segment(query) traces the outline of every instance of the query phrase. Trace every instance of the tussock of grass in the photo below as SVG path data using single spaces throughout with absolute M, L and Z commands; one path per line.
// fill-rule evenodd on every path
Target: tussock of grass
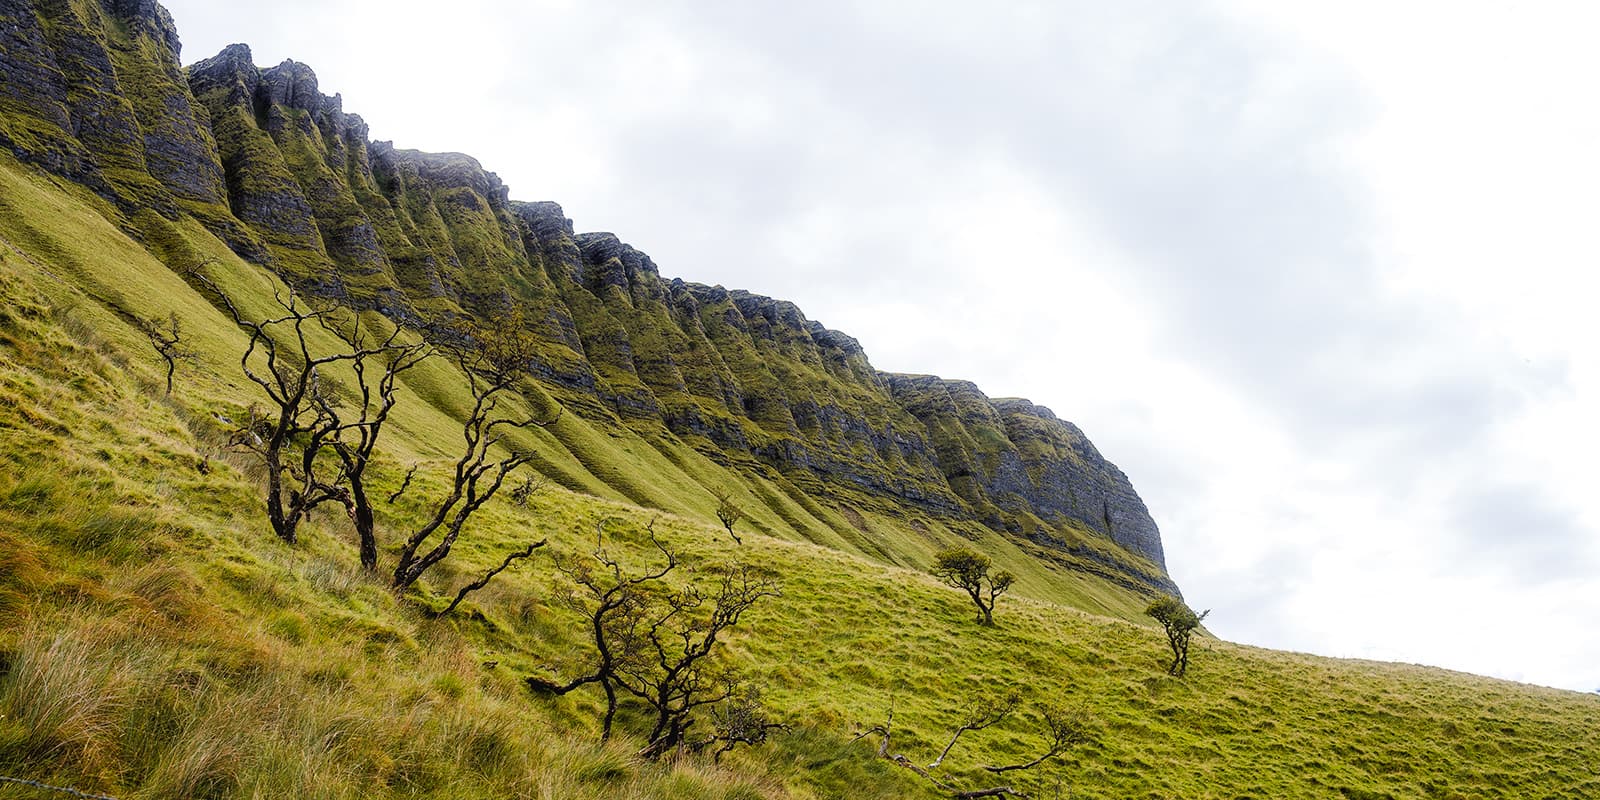
M 48 629 L 36 626 L 22 632 L 17 648 L 9 655 L 6 672 L 0 679 L 0 708 L 3 712 L 5 751 L 15 764 L 63 759 L 95 760 L 117 735 L 119 718 L 128 708 L 130 672 L 121 659 L 106 659 L 105 635 L 82 629 Z

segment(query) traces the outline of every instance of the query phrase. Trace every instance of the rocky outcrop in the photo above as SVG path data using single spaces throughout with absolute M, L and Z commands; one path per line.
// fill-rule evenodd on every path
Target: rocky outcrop
M 221 169 L 180 73 L 176 31 L 166 11 L 152 1 L 102 0 L 98 3 L 45 3 L 3 0 L 0 8 L 0 104 L 0 143 L 16 158 L 83 184 L 130 215 L 150 210 L 170 218 L 177 216 L 180 200 L 214 204 L 222 200 Z
M 909 507 L 965 524 L 980 523 L 1066 556 L 1081 567 L 1141 586 L 1169 590 L 1157 527 L 1125 476 L 1102 457 L 1076 427 L 1023 400 L 991 400 L 969 382 L 877 373 L 857 340 L 807 318 L 794 303 L 665 277 L 650 256 L 611 233 L 579 233 L 558 204 L 514 202 L 502 180 L 468 155 L 411 151 L 370 139 L 367 123 L 322 89 L 312 68 L 294 61 L 258 68 L 247 45 L 234 45 L 181 71 L 173 22 L 154 0 L 100 0 L 89 3 L 0 0 L 0 143 L 22 160 L 81 183 L 109 200 L 129 218 L 193 216 L 244 258 L 272 269 L 301 290 L 380 312 L 441 337 L 458 316 L 490 317 L 516 307 L 540 346 L 528 367 L 569 410 L 622 435 L 681 440 L 723 466 L 777 476 L 797 492 L 842 503 L 876 502 L 890 514 Z M 1116 547 L 1087 546 L 1081 533 Z
M 270 264 L 319 263 L 326 258 L 307 197 L 289 169 L 283 153 L 261 127 L 254 103 L 262 88 L 261 76 L 246 45 L 231 45 L 216 56 L 194 64 L 188 73 L 193 95 L 208 109 L 210 122 L 225 175 L 229 207 L 235 217 L 246 225 L 252 233 L 249 246 L 233 248 L 243 256 Z
M 1104 457 L 1076 425 L 1056 417 L 1050 409 L 1021 399 L 999 399 L 992 402 L 1002 417 L 1009 440 L 1015 443 L 1022 470 L 1009 469 L 993 483 L 993 492 L 1019 497 L 1041 517 L 1071 519 L 1100 532 L 1125 549 L 1142 555 L 1164 570 L 1166 566 L 1159 529 L 1126 475 Z

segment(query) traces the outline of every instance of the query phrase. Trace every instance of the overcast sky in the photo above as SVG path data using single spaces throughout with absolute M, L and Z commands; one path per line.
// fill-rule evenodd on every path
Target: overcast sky
M 188 63 L 244 40 L 264 67 L 289 57 L 312 65 L 327 91 L 401 147 L 469 152 L 508 182 L 515 199 L 560 201 L 581 230 L 611 230 L 653 257 L 665 274 L 792 299 L 812 318 L 860 338 L 877 368 L 973 379 L 992 396 L 1025 396 L 1078 423 L 1131 478 L 1162 528 L 1171 573 L 1222 638 L 1329 655 L 1410 661 L 1584 691 L 1600 688 L 1600 468 L 1600 324 L 1595 310 L 1600 248 L 1600 109 L 1593 98 L 1600 61 L 1589 4 L 1174 2 L 648 2 L 164 0 L 177 19 Z

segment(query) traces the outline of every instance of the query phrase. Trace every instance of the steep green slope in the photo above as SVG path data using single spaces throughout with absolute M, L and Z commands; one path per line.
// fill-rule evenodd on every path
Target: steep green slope
M 969 694 L 1018 689 L 1085 708 L 1098 720 L 1095 740 L 1016 784 L 1088 797 L 1584 797 L 1595 793 L 1597 699 L 1429 670 L 1272 653 L 1206 640 L 1188 682 L 1164 678 L 1160 634 L 1138 623 L 1150 592 L 1171 586 L 1154 522 L 1127 480 L 1075 427 L 1027 401 L 989 399 L 968 382 L 877 373 L 858 344 L 778 300 L 663 278 L 650 258 L 610 234 L 578 234 L 555 203 L 520 203 L 470 156 L 396 150 L 319 89 L 310 68 L 291 62 L 262 71 L 242 45 L 180 71 L 174 24 L 152 0 L 0 0 L 0 616 L 0 773 L 81 785 L 124 796 L 918 797 L 937 793 L 851 736 L 895 709 L 895 748 L 931 760 Z M 200 267 L 251 317 L 264 316 L 287 287 L 362 311 L 367 325 L 449 339 L 452 320 L 520 308 L 537 343 L 534 386 L 508 410 L 568 409 L 556 424 L 511 438 L 555 485 L 523 507 L 498 499 L 468 529 L 451 560 L 404 598 L 360 571 L 343 517 L 320 513 L 297 548 L 276 541 L 260 513 L 260 468 L 226 446 L 227 431 L 259 397 L 237 367 L 245 339 L 185 273 Z M 733 562 L 758 564 L 784 582 L 784 596 L 760 603 L 728 643 L 728 658 L 796 728 L 791 735 L 718 765 L 698 756 L 662 766 L 637 763 L 638 710 L 625 708 L 622 742 L 596 748 L 598 696 L 533 697 L 522 678 L 571 674 L 586 661 L 582 635 L 550 556 L 586 553 L 599 520 L 612 517 L 628 558 L 649 556 L 638 530 L 651 521 L 701 577 Z M 406 374 L 372 477 L 385 496 L 417 465 L 417 489 L 377 513 L 386 564 L 460 445 L 465 376 L 438 358 Z M 924 573 L 939 548 L 976 546 L 1020 578 L 992 630 L 973 627 L 967 601 Z M 978 764 L 1027 756 L 1041 745 L 1032 712 L 964 740 L 951 769 L 975 784 Z M 548 537 L 549 548 L 442 621 L 424 613 L 516 545 Z M 170 397 L 141 322 L 177 318 L 189 351 Z M 731 495 L 749 514 L 738 546 L 714 523 L 715 491 Z
M 1600 788 L 1592 766 L 1600 750 L 1600 699 L 1429 669 L 1286 654 L 1202 640 L 1186 681 L 1166 677 L 1161 632 L 1033 599 L 1003 597 L 996 629 L 973 626 L 967 600 L 923 574 L 807 542 L 757 536 L 736 547 L 701 515 L 671 515 L 558 489 L 536 496 L 527 508 L 497 501 L 471 529 L 449 569 L 403 600 L 360 572 L 345 523 L 322 516 L 296 548 L 277 542 L 261 517 L 253 465 L 219 448 L 220 421 L 249 398 L 230 361 L 243 337 L 153 257 L 106 223 L 87 192 L 20 173 L 14 164 L 0 168 L 0 198 L 30 213 L 0 215 L 0 563 L 0 772 L 132 798 L 285 796 L 348 797 L 900 798 L 942 796 L 852 736 L 895 711 L 895 749 L 927 763 L 959 720 L 966 697 L 1016 690 L 1086 709 L 1096 721 L 1094 739 L 1048 767 L 1006 781 L 1042 796 L 1204 798 L 1592 797 Z M 555 554 L 581 554 L 600 519 L 617 517 L 615 543 L 633 559 L 649 553 L 637 531 L 649 520 L 698 572 L 737 560 L 759 563 L 783 580 L 783 595 L 757 606 L 728 644 L 729 661 L 758 683 L 794 732 L 717 764 L 696 756 L 657 766 L 631 759 L 642 721 L 626 712 L 620 742 L 597 745 L 598 692 L 554 700 L 528 694 L 520 678 L 574 674 L 588 659 L 578 618 L 560 601 L 563 582 L 547 556 L 506 575 L 456 616 L 434 621 L 419 612 L 522 540 L 549 536 Z M 441 365 L 409 386 L 379 487 L 392 490 L 408 462 L 441 463 L 450 434 L 446 385 L 461 379 Z M 963 739 L 946 769 L 966 785 L 990 785 L 976 765 L 1026 758 L 1042 746 L 1031 713 Z M 122 309 L 178 307 L 203 357 L 181 368 L 178 392 L 164 396 L 160 363 Z M 223 255 L 222 283 L 259 306 L 271 294 L 261 273 Z M 385 543 L 415 520 L 417 504 L 380 507 Z M 537 445 L 575 473 L 582 467 L 560 461 L 559 431 Z M 864 537 L 893 522 L 864 513 Z M 436 470 L 423 470 L 422 494 L 439 489 Z M 1095 583 L 1102 603 L 1116 595 Z

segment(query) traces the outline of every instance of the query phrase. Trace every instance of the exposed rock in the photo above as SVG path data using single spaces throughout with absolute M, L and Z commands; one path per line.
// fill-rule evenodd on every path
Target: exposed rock
M 932 376 L 887 375 L 896 400 L 913 413 L 932 434 L 939 465 L 955 490 L 993 525 L 1007 526 L 1005 515 L 1027 512 L 1047 521 L 1071 521 L 1103 534 L 1125 549 L 1138 554 L 1165 571 L 1164 554 L 1157 525 L 1123 472 L 1106 460 L 1075 425 L 1057 418 L 1049 409 L 1020 399 L 990 400 L 971 382 L 946 380 Z M 1169 582 L 1161 588 L 1175 592 Z
M 78 182 L 103 195 L 112 193 L 89 152 L 70 132 L 71 124 L 67 109 L 67 79 L 56 60 L 54 49 L 50 44 L 29 0 L 0 0 L 0 51 L 6 55 L 0 62 L 0 99 L 5 100 L 5 113 L 0 115 L 0 141 L 18 160 L 36 164 L 46 170 Z
M 664 278 L 651 257 L 611 233 L 578 233 L 559 204 L 514 202 L 502 180 L 468 155 L 409 151 L 371 140 L 365 120 L 344 110 L 343 97 L 323 94 L 314 70 L 292 60 L 261 70 L 245 45 L 233 45 L 180 73 L 172 21 L 153 0 L 99 0 L 120 25 L 77 16 L 70 3 L 50 4 L 47 26 L 39 24 L 39 3 L 0 0 L 0 103 L 0 143 L 31 163 L 78 181 L 129 209 L 192 214 L 242 255 L 275 270 L 299 289 L 379 312 L 439 337 L 449 337 L 454 318 L 494 316 L 515 302 L 539 344 L 530 368 L 576 414 L 649 437 L 679 436 L 715 462 L 776 477 L 798 492 L 893 508 L 914 507 L 964 525 L 977 522 L 1045 547 L 1066 562 L 1133 586 L 1170 590 L 1157 527 L 1125 476 L 1101 456 L 1076 427 L 1026 400 L 991 400 L 969 382 L 877 373 L 857 340 L 809 319 L 792 303 L 743 291 Z
M 997 488 L 1020 494 L 1043 516 L 1066 516 L 1098 530 L 1126 549 L 1141 554 L 1165 570 L 1164 554 L 1158 527 L 1124 473 L 1104 458 L 1076 424 L 1058 419 L 1050 409 L 1021 399 L 999 399 L 992 401 L 1004 419 L 1009 438 L 1018 445 L 1028 484 L 1019 483 L 1014 472 Z
M 561 236 L 571 238 L 575 236 L 573 221 L 565 216 L 564 209 L 553 201 L 513 203 L 517 214 L 528 226 L 531 233 L 541 240 Z
M 108 9 L 136 31 L 157 38 L 170 53 L 175 63 L 181 53 L 181 45 L 176 26 L 169 12 L 155 0 L 101 0 Z
M 141 129 L 145 160 L 149 173 L 179 199 L 222 206 L 226 201 L 223 172 L 204 112 L 196 106 L 179 61 L 180 45 L 174 23 L 167 11 L 152 0 L 102 0 L 132 35 L 132 40 L 114 45 L 113 56 L 126 100 L 130 102 Z M 139 40 L 149 41 L 155 51 L 167 53 L 165 59 L 140 58 Z
M 311 207 L 274 140 L 258 124 L 257 99 L 263 95 L 262 74 L 254 65 L 248 46 L 235 43 L 215 56 L 197 63 L 189 68 L 189 82 L 194 96 L 207 106 L 225 175 L 230 206 L 235 216 L 253 229 L 265 241 L 287 252 L 278 255 L 310 261 L 326 256 Z
M 291 108 L 311 113 L 322 110 L 324 99 L 319 90 L 315 72 L 307 65 L 289 60 L 285 60 L 277 66 L 261 71 L 256 102 L 265 107 L 277 106 Z

